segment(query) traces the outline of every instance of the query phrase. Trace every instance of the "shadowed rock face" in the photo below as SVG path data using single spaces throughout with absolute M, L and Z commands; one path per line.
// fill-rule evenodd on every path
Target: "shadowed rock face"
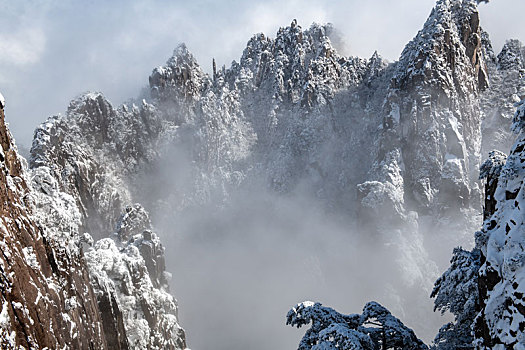
M 96 301 L 81 254 L 67 255 L 56 246 L 66 242 L 53 242 L 45 238 L 45 234 L 34 219 L 25 172 L 4 119 L 4 110 L 0 107 L 0 199 L 2 203 L 0 211 L 1 238 L 0 245 L 0 299 L 2 307 L 0 314 L 0 342 L 5 349 L 32 348 L 62 348 L 67 346 L 80 349 L 106 349 L 106 344 Z

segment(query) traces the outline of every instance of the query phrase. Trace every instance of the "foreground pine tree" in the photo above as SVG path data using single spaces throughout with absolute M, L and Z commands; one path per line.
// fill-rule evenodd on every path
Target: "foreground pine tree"
M 296 305 L 287 313 L 287 324 L 300 328 L 311 323 L 311 327 L 306 332 L 299 345 L 298 350 L 361 349 L 365 350 L 386 349 L 397 349 L 416 350 L 429 348 L 415 335 L 412 329 L 407 327 L 387 309 L 378 303 L 373 301 L 366 304 L 362 314 L 356 314 L 344 315 L 331 308 L 310 301 L 306 301 Z

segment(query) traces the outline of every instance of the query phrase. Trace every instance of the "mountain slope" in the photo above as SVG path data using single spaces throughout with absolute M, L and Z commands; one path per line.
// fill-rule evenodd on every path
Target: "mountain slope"
M 490 86 L 481 95 L 481 103 L 483 122 L 482 128 L 484 137 L 482 144 L 482 155 L 485 156 L 492 150 L 498 150 L 502 152 L 506 152 L 512 147 L 515 137 L 510 130 L 509 126 L 513 117 L 515 109 L 514 104 L 521 101 L 525 96 L 525 82 L 524 77 L 525 71 L 524 48 L 521 42 L 515 39 L 507 41 L 500 53 L 496 56 L 493 52 L 489 37 L 487 33 L 483 33 L 482 40 L 485 52 L 486 52 Z
M 59 116 L 51 118 L 37 129 L 31 153 L 30 171 L 37 210 L 37 216 L 48 229 L 50 238 L 57 242 L 57 250 L 68 256 L 78 254 L 81 246 L 86 250 L 85 259 L 96 298 L 101 315 L 103 328 L 108 347 L 112 349 L 146 348 L 153 349 L 185 349 L 185 334 L 178 324 L 176 300 L 169 294 L 169 288 L 165 279 L 164 250 L 158 238 L 151 230 L 148 214 L 140 207 L 130 207 L 131 189 L 127 187 L 126 176 L 142 166 L 144 161 L 155 149 L 149 143 L 154 143 L 161 130 L 152 106 L 145 103 L 140 107 L 114 109 L 101 94 L 86 94 L 71 102 L 66 119 Z M 62 248 L 69 240 L 78 241 L 76 246 Z M 128 230 L 124 236 L 113 233 Z M 94 244 L 92 236 L 99 240 Z

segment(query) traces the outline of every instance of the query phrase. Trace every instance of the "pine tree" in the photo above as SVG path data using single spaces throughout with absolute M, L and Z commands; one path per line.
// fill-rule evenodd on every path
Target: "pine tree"
M 399 349 L 416 350 L 428 348 L 415 334 L 411 329 L 407 327 L 387 309 L 376 302 L 370 302 L 366 304 L 361 315 L 357 314 L 344 315 L 331 308 L 323 306 L 319 303 L 307 301 L 298 304 L 287 313 L 287 324 L 300 328 L 311 323 L 311 327 L 306 332 L 299 344 L 298 350 L 359 349 L 367 350 L 392 349 Z

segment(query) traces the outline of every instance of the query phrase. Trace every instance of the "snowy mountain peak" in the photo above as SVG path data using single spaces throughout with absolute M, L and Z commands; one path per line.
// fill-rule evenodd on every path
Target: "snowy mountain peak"
M 469 81 L 460 83 L 472 91 L 478 87 L 483 88 L 487 86 L 488 79 L 481 51 L 481 30 L 479 26 L 479 15 L 475 2 L 468 0 L 440 0 L 433 9 L 423 28 L 418 34 L 405 48 L 401 56 L 398 72 L 396 76 L 396 85 L 410 84 L 412 80 L 419 81 L 423 79 L 431 83 L 447 86 L 458 84 L 458 80 L 454 76 L 458 70 L 471 69 L 463 66 L 463 61 L 469 61 L 475 71 L 474 82 L 468 75 Z M 450 70 L 449 74 L 442 75 L 441 72 Z
M 293 63 L 293 56 L 298 56 L 304 59 L 306 54 L 313 54 L 315 58 L 324 56 L 328 58 L 336 53 L 330 42 L 329 34 L 333 31 L 333 26 L 330 24 L 325 24 L 323 25 L 315 23 L 312 24 L 309 29 L 303 31 L 301 26 L 294 20 L 290 26 L 286 27 L 281 27 L 278 32 L 275 41 L 275 49 L 281 54 L 287 55 Z
M 198 99 L 200 94 L 205 91 L 211 83 L 209 76 L 204 72 L 197 62 L 195 58 L 188 49 L 185 44 L 180 44 L 174 51 L 173 55 L 167 62 L 165 66 L 155 68 L 149 78 L 149 82 L 152 96 L 164 100 L 168 100 L 174 97 Z
M 477 180 L 479 160 L 480 128 L 481 121 L 477 97 L 480 90 L 489 84 L 481 46 L 481 32 L 476 4 L 472 1 L 440 0 L 432 11 L 423 28 L 405 48 L 395 67 L 393 78 L 383 106 L 382 134 L 378 143 L 377 158 L 370 172 L 370 182 L 361 184 L 362 195 L 367 201 L 364 207 L 369 207 L 368 199 L 380 194 L 385 202 L 390 202 L 395 212 L 402 213 L 406 203 L 410 207 L 425 211 L 434 209 L 436 205 L 443 209 L 451 205 L 466 208 L 479 202 L 480 196 Z
M 515 39 L 511 39 L 506 42 L 503 47 L 502 50 L 498 56 L 498 62 L 500 69 L 508 70 L 514 68 L 521 69 L 525 68 L 525 48 L 519 40 Z
M 88 92 L 83 94 L 71 101 L 67 111 L 67 117 L 78 118 L 78 126 L 84 130 L 89 131 L 91 136 L 96 138 L 100 143 L 109 141 L 110 125 L 115 116 L 115 112 L 112 106 L 102 93 L 98 92 Z
M 168 65 L 175 66 L 181 62 L 183 62 L 191 64 L 197 64 L 196 60 L 191 52 L 190 52 L 185 43 L 180 43 L 174 50 L 172 56 L 168 61 Z

